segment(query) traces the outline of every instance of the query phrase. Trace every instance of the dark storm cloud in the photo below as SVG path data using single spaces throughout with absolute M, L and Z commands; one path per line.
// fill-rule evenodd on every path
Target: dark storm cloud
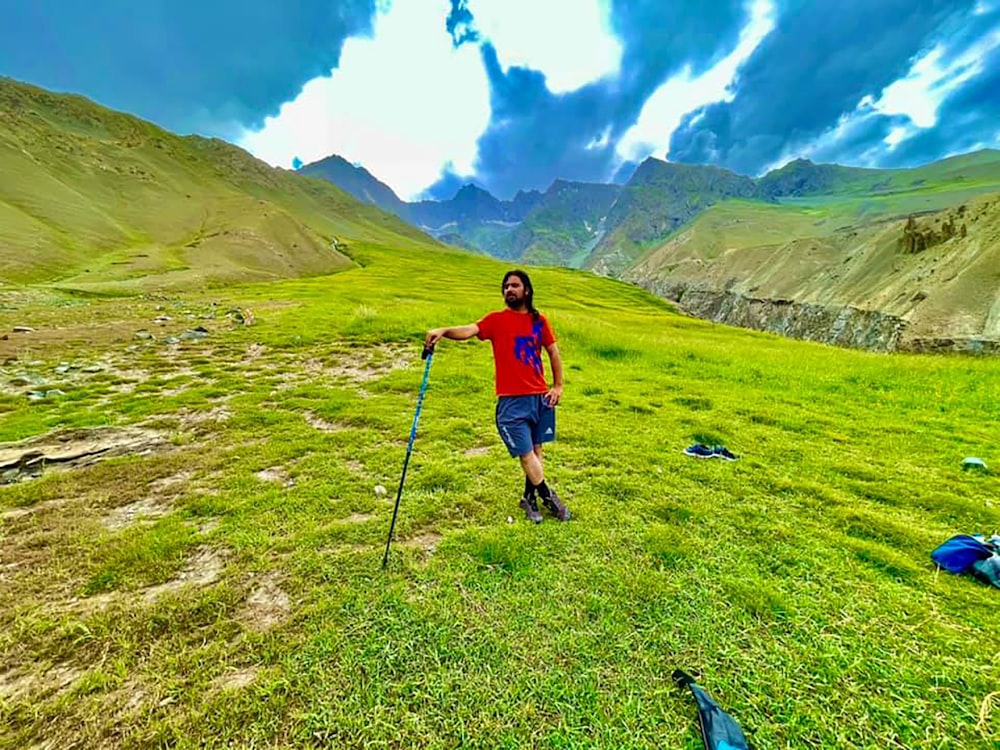
M 611 25 L 623 46 L 622 77 L 625 87 L 643 102 L 671 73 L 688 63 L 695 75 L 712 66 L 736 45 L 741 28 L 747 17 L 745 0 L 718 0 L 714 2 L 666 2 L 662 0 L 613 0 L 612 5 Z
M 479 40 L 479 34 L 474 25 L 473 17 L 467 6 L 468 0 L 451 0 L 451 11 L 446 21 L 446 29 L 452 38 L 453 44 L 456 48 L 467 42 L 475 42 Z
M 917 3 L 912 0 L 842 0 L 824 9 L 821 3 L 788 4 L 779 15 L 778 24 L 739 73 L 733 102 L 713 104 L 689 115 L 671 138 L 670 159 L 694 163 L 716 163 L 746 174 L 755 174 L 780 157 L 790 147 L 806 147 L 836 126 L 842 116 L 854 112 L 866 94 L 877 99 L 884 88 L 908 73 L 914 60 L 938 41 L 954 41 L 959 48 L 982 36 L 989 28 L 988 18 L 980 16 L 971 30 L 967 21 L 975 0 L 925 0 Z M 876 146 L 899 120 L 874 116 L 871 122 L 849 129 L 843 149 L 827 146 L 824 150 L 829 157 L 862 153 Z
M 516 66 L 503 71 L 496 51 L 486 39 L 480 47 L 491 85 L 492 120 L 480 141 L 475 177 L 499 197 L 509 198 L 519 189 L 545 189 L 557 178 L 590 181 L 611 180 L 620 164 L 614 148 L 620 136 L 634 124 L 647 98 L 673 73 L 689 65 L 698 73 L 731 51 L 747 16 L 743 2 L 732 0 L 714 3 L 663 3 L 658 0 L 616 1 L 612 7 L 612 25 L 623 46 L 620 77 L 598 81 L 562 95 L 549 92 L 542 73 Z M 449 32 L 458 11 L 467 29 L 474 29 L 474 17 L 464 1 L 453 0 L 448 25 Z M 451 190 L 456 178 L 450 174 L 428 190 L 436 196 Z
M 421 199 L 440 200 L 450 200 L 466 184 L 471 182 L 475 184 L 477 181 L 465 178 L 456 173 L 449 165 L 444 169 L 440 178 L 420 196 Z
M 503 71 L 492 46 L 484 42 L 482 52 L 491 85 L 492 120 L 487 130 L 478 142 L 477 181 L 501 199 L 509 199 L 520 189 L 546 189 L 556 177 L 596 182 L 607 178 L 613 159 L 613 143 L 600 144 L 594 143 L 611 124 L 608 114 L 615 103 L 607 85 L 593 84 L 566 95 L 554 95 L 546 88 L 544 76 L 537 71 L 516 67 Z M 454 189 L 455 175 L 448 175 L 432 187 L 429 192 L 436 196 Z
M 300 0 L 283 4 L 269 0 L 203 0 L 197 3 L 162 0 L 92 0 L 88 2 L 65 2 L 61 0 L 32 0 L 6 4 L 0 31 L 0 73 L 56 90 L 81 92 L 107 106 L 128 111 L 178 131 L 230 135 L 241 126 L 255 126 L 298 93 L 304 83 L 336 66 L 345 37 L 370 30 L 375 0 Z

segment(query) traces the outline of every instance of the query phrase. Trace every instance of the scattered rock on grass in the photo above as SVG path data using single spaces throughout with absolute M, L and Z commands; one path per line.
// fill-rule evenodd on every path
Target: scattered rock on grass
M 210 332 L 202 326 L 198 326 L 197 328 L 187 330 L 180 335 L 179 339 L 185 341 L 191 341 L 205 339 Z
M 6 483 L 27 479 L 40 474 L 43 469 L 54 466 L 70 467 L 88 465 L 107 458 L 129 454 L 143 454 L 166 445 L 166 439 L 158 432 L 144 428 L 130 427 L 100 427 L 65 430 L 15 443 L 0 444 L 0 473 Z
M 235 308 L 228 311 L 227 315 L 232 321 L 236 325 L 250 326 L 254 325 L 255 321 L 254 315 L 250 309 L 241 309 Z
M 42 376 L 37 373 L 31 372 L 26 372 L 22 371 L 9 381 L 11 386 L 19 387 L 40 385 L 44 384 L 45 380 Z
M 971 470 L 974 471 L 987 472 L 987 465 L 983 460 L 977 457 L 968 457 L 963 460 L 962 465 L 963 470 L 967 471 Z
M 49 390 L 34 390 L 26 392 L 27 398 L 31 401 L 40 401 L 48 399 L 56 398 L 60 396 L 66 395 L 65 392 L 59 389 L 53 389 Z

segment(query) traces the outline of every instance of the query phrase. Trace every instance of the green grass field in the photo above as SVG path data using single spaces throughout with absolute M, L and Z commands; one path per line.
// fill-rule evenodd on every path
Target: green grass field
M 0 288 L 0 332 L 31 324 L 37 332 L 0 339 L 0 442 L 98 426 L 144 428 L 149 450 L 74 468 L 50 467 L 37 479 L 0 487 L 0 747 L 661 747 L 700 748 L 692 702 L 669 684 L 674 667 L 689 669 L 740 722 L 756 748 L 995 748 L 1000 742 L 1000 709 L 985 701 L 997 688 L 1000 591 L 934 570 L 928 553 L 951 534 L 1000 528 L 1000 478 L 960 470 L 970 454 L 999 467 L 1000 363 L 989 359 L 874 355 L 790 341 L 688 319 L 634 287 L 569 270 L 533 270 L 538 306 L 550 316 L 564 354 L 567 382 L 557 441 L 546 454 L 549 480 L 576 514 L 570 523 L 527 524 L 516 506 L 523 480 L 493 430 L 492 362 L 487 344 L 443 342 L 434 359 L 389 570 L 379 568 L 422 371 L 419 343 L 429 327 L 470 322 L 499 305 L 502 264 L 473 255 L 393 250 L 355 242 L 355 267 L 331 277 L 108 299 L 40 288 Z M 724 443 L 743 458 L 734 463 L 688 459 L 680 451 L 695 441 Z M 164 339 L 200 324 L 208 337 L 168 346 Z M 254 327 L 235 326 L 225 313 L 236 306 L 254 311 Z M 64 394 L 30 402 L 29 389 L 59 389 Z

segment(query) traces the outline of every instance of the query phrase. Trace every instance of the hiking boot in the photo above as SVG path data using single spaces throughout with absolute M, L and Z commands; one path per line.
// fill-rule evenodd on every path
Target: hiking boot
M 528 520 L 536 524 L 540 523 L 543 519 L 538 507 L 537 503 L 534 497 L 523 497 L 520 501 L 519 506 L 524 510 Z
M 555 491 L 550 491 L 550 498 L 543 498 L 542 503 L 551 514 L 560 521 L 566 521 L 570 519 L 571 515 L 569 510 L 558 497 Z

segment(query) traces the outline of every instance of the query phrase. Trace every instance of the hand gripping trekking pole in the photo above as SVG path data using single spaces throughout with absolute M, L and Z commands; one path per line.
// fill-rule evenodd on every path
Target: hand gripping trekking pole
M 429 373 L 433 356 L 433 346 L 425 346 L 421 357 L 426 361 L 422 383 L 420 389 L 415 413 L 410 433 L 406 455 L 396 498 L 395 505 L 381 568 L 385 569 L 388 559 L 391 542 L 395 527 L 406 474 L 415 438 L 423 401 L 427 386 Z

